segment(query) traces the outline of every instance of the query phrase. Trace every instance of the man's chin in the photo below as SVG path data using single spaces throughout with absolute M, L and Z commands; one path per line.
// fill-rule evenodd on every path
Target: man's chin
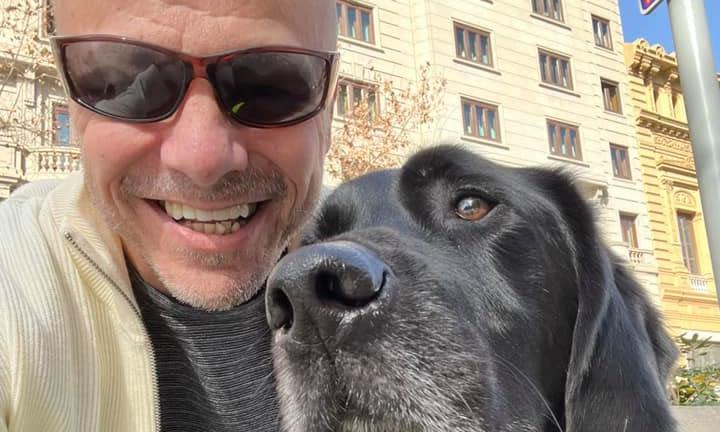
M 147 254 L 137 256 L 129 255 L 143 279 L 154 288 L 179 302 L 202 310 L 213 311 L 226 310 L 250 300 L 261 290 L 270 271 L 281 254 L 282 248 L 265 246 L 261 249 L 266 252 L 258 256 L 250 256 L 247 251 L 230 254 L 187 254 L 176 250 L 176 255 L 168 256 L 154 256 Z
M 263 287 L 266 276 L 266 271 L 256 275 L 240 274 L 235 275 L 227 274 L 208 273 L 201 271 L 196 271 L 191 275 L 181 276 L 160 274 L 161 289 L 177 301 L 192 307 L 208 311 L 218 311 L 227 310 L 233 307 L 246 302 L 253 298 Z

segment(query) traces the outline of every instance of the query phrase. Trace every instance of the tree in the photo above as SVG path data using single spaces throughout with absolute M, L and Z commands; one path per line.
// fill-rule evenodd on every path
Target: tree
M 412 83 L 403 89 L 396 88 L 393 81 L 380 76 L 377 87 L 382 104 L 376 105 L 374 98 L 366 98 L 349 109 L 341 126 L 333 129 L 333 141 L 328 155 L 327 172 L 336 179 L 344 181 L 375 170 L 399 166 L 412 148 L 422 130 L 432 124 L 436 120 L 446 85 L 446 80 L 433 72 L 429 63 L 421 66 L 417 83 Z
M 677 367 L 670 385 L 670 396 L 673 404 L 682 405 L 720 405 L 720 365 L 697 367 L 696 360 L 700 357 L 707 356 L 711 338 L 700 339 L 697 333 L 693 334 L 691 338 L 687 338 L 685 332 L 674 339 L 686 364 Z

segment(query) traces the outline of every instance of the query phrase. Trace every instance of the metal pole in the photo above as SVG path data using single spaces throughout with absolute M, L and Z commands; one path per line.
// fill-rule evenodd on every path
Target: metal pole
M 720 89 L 714 67 L 713 55 L 704 4 L 704 0 L 668 0 L 669 14 L 678 63 L 679 75 L 684 96 L 691 140 L 701 198 L 705 224 L 707 231 L 717 295 L 720 300 Z

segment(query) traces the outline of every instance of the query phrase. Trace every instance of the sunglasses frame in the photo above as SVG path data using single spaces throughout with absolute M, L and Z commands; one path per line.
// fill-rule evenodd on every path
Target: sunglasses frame
M 50 42 L 58 70 L 68 95 L 72 100 L 87 109 L 97 114 L 126 122 L 139 123 L 148 123 L 161 121 L 173 116 L 186 97 L 188 88 L 193 80 L 197 78 L 204 78 L 211 83 L 215 97 L 219 106 L 223 111 L 233 122 L 247 126 L 266 129 L 290 126 L 303 122 L 315 116 L 335 100 L 339 71 L 339 51 L 322 51 L 290 46 L 274 45 L 236 50 L 229 50 L 206 56 L 195 56 L 150 43 L 122 36 L 103 34 L 88 34 L 69 36 L 50 36 Z M 185 74 L 181 91 L 172 108 L 165 114 L 149 118 L 129 118 L 104 112 L 79 99 L 69 77 L 66 67 L 65 47 L 77 42 L 113 42 L 145 48 L 159 52 L 182 61 L 185 66 Z M 326 83 L 321 100 L 317 107 L 310 112 L 296 119 L 277 123 L 260 123 L 236 119 L 225 106 L 222 101 L 215 84 L 210 79 L 207 72 L 209 66 L 239 55 L 264 52 L 304 54 L 322 59 L 325 64 Z

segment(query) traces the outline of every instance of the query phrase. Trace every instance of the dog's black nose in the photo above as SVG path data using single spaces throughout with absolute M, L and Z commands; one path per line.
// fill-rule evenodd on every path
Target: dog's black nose
M 337 241 L 303 247 L 283 258 L 273 271 L 268 280 L 266 296 L 267 315 L 268 321 L 273 330 L 284 329 L 294 333 L 293 338 L 302 340 L 312 332 L 317 330 L 321 339 L 335 339 L 340 321 L 350 324 L 348 317 L 357 315 L 357 311 L 371 307 L 383 292 L 388 271 L 386 266 L 374 253 L 355 243 L 344 241 Z

